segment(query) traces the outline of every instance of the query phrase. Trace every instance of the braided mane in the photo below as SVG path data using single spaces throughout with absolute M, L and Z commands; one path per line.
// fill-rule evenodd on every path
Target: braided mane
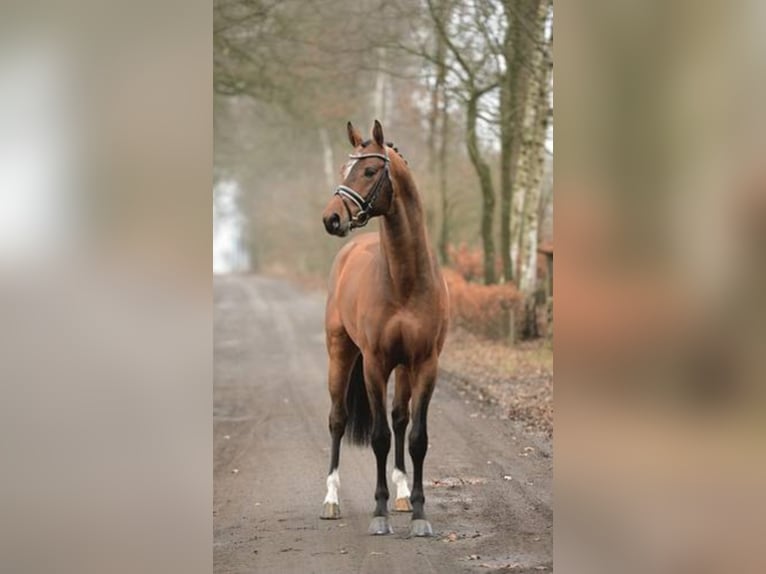
M 386 146 L 391 149 L 404 161 L 406 165 L 409 165 L 407 161 L 399 151 L 394 142 L 386 142 Z M 373 140 L 367 140 L 361 143 L 363 148 L 367 147 L 371 142 Z

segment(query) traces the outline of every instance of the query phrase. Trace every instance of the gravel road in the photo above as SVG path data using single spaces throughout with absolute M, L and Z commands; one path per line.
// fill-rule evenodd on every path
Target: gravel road
M 366 534 L 374 505 L 375 459 L 371 449 L 342 445 L 340 502 L 343 518 L 333 522 L 318 519 L 324 497 L 330 442 L 327 420 L 330 402 L 326 387 L 327 360 L 323 330 L 324 295 L 305 291 L 282 280 L 249 275 L 228 275 L 215 277 L 214 406 L 214 569 L 216 573 L 413 573 L 492 572 L 535 573 L 552 571 L 552 462 L 550 442 L 541 435 L 531 434 L 515 422 L 501 419 L 492 408 L 465 394 L 445 376 L 439 378 L 429 414 L 429 448 L 424 471 L 426 510 L 436 535 L 429 539 L 408 538 L 410 514 L 392 513 L 393 535 L 376 537 Z

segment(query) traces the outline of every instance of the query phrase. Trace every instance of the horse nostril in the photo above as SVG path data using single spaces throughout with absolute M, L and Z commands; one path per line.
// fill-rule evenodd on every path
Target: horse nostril
M 336 233 L 340 228 L 340 216 L 336 213 L 334 213 L 325 219 L 325 224 L 326 230 L 330 233 Z

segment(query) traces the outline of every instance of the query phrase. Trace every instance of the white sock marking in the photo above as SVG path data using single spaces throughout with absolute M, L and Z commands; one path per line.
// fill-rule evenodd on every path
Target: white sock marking
M 396 499 L 404 498 L 409 498 L 411 493 L 407 482 L 407 475 L 401 471 L 397 468 L 394 468 L 392 475 L 392 480 L 396 486 L 397 492 Z
M 338 469 L 335 469 L 327 478 L 326 485 L 327 483 L 327 494 L 325 498 L 324 503 L 330 503 L 339 504 L 339 492 L 340 482 Z

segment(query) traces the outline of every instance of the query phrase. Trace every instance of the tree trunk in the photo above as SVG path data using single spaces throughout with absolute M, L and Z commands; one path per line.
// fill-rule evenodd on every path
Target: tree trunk
M 540 48 L 545 42 L 545 24 L 549 4 L 548 0 L 530 0 L 523 4 L 523 10 L 517 15 L 524 18 L 524 26 L 519 31 L 519 45 L 523 51 L 523 68 L 536 71 L 530 74 L 523 71 L 524 80 L 518 89 L 524 93 L 518 104 L 517 123 L 520 127 L 519 140 L 520 145 L 515 165 L 515 177 L 513 183 L 511 249 L 515 275 L 522 291 L 527 292 L 534 288 L 534 280 L 530 281 L 535 265 L 530 270 L 530 263 L 536 261 L 537 217 L 544 148 L 546 122 L 543 127 L 539 111 L 541 90 L 546 90 L 547 75 L 538 72 L 543 68 L 543 54 Z
M 507 20 L 507 30 L 504 40 L 503 55 L 507 66 L 505 74 L 501 79 L 501 126 L 501 197 L 500 246 L 503 269 L 503 277 L 505 281 L 512 281 L 518 276 L 514 269 L 512 222 L 518 225 L 523 197 L 516 197 L 517 208 L 512 217 L 512 208 L 514 204 L 514 185 L 519 158 L 521 144 L 523 111 L 527 102 L 528 65 L 533 45 L 527 28 L 534 20 L 541 0 L 524 0 L 520 2 L 505 1 L 505 16 Z
M 537 251 L 540 221 L 539 214 L 543 183 L 545 144 L 550 116 L 550 51 L 546 49 L 545 53 L 538 53 L 534 60 L 536 73 L 535 81 L 531 87 L 534 91 L 530 90 L 529 96 L 532 119 L 529 165 L 529 196 L 527 200 L 529 205 L 525 207 L 526 235 L 525 247 L 527 255 L 524 274 L 521 280 L 522 291 L 531 292 L 536 289 Z M 547 18 L 549 0 L 541 3 L 536 24 L 541 44 L 545 45 L 545 22 Z
M 428 119 L 428 166 L 430 178 L 430 185 L 425 189 L 430 190 L 435 184 L 437 177 L 442 173 L 440 164 L 442 160 L 440 152 L 441 148 L 438 144 L 443 131 L 442 124 L 442 100 L 446 97 L 445 82 L 446 78 L 445 55 L 445 46 L 442 36 L 436 35 L 436 50 L 434 59 L 435 73 L 434 85 L 431 91 L 431 98 Z M 426 204 L 426 217 L 428 229 L 435 229 L 436 202 L 429 190 L 424 196 Z M 442 216 L 442 229 L 444 220 Z M 442 12 L 446 9 L 442 7 Z
M 333 152 L 328 132 L 326 128 L 322 127 L 319 130 L 319 135 L 323 151 L 323 164 L 325 177 L 328 191 L 334 187 L 336 182 L 334 159 Z
M 485 284 L 491 284 L 496 283 L 495 266 L 495 249 L 493 235 L 493 225 L 495 202 L 495 196 L 489 166 L 482 156 L 479 147 L 476 126 L 478 114 L 478 99 L 480 94 L 474 92 L 467 103 L 466 114 L 466 141 L 469 157 L 479 178 L 482 197 L 481 231 L 484 254 L 484 276 Z
M 385 126 L 387 123 L 385 103 L 386 88 L 387 80 L 385 69 L 386 69 L 386 49 L 382 47 L 377 48 L 378 64 L 378 69 L 376 73 L 374 90 L 373 95 L 373 117 L 378 120 Z
M 445 48 L 443 40 L 438 34 L 436 40 L 436 49 L 434 59 L 434 64 L 436 68 L 436 73 L 433 88 L 431 92 L 431 99 L 428 120 L 429 127 L 428 144 L 428 160 L 429 170 L 432 175 L 436 173 L 438 160 L 437 155 L 438 125 L 440 117 L 441 106 L 440 97 L 442 93 L 446 75 L 446 71 L 444 63 L 445 55 Z
M 447 157 L 449 137 L 449 123 L 447 91 L 443 89 L 442 105 L 441 110 L 441 134 L 439 154 L 439 191 L 441 203 L 441 213 L 442 217 L 438 249 L 442 264 L 448 263 L 448 254 L 450 217 L 448 195 L 447 172 Z
M 500 246 L 503 277 L 503 282 L 509 282 L 514 280 L 510 249 L 511 240 L 510 227 L 510 221 L 513 181 L 511 171 L 513 167 L 511 160 L 514 128 L 511 118 L 511 82 L 504 78 L 501 85 L 500 101 L 501 113 L 500 137 L 501 141 L 500 192 L 501 199 L 500 220 Z M 511 76 L 510 70 L 506 75 Z
M 446 86 L 446 47 L 443 37 L 437 34 L 435 58 L 436 74 L 434 90 L 432 96 L 430 122 L 429 157 L 430 170 L 432 175 L 438 177 L 438 187 L 440 204 L 441 222 L 440 232 L 438 240 L 438 250 L 441 262 L 445 265 L 448 261 L 449 225 L 449 209 L 447 191 L 447 152 L 449 127 L 447 110 L 448 102 L 448 96 Z M 447 1 L 440 5 L 440 19 L 444 19 L 446 14 L 451 8 Z

